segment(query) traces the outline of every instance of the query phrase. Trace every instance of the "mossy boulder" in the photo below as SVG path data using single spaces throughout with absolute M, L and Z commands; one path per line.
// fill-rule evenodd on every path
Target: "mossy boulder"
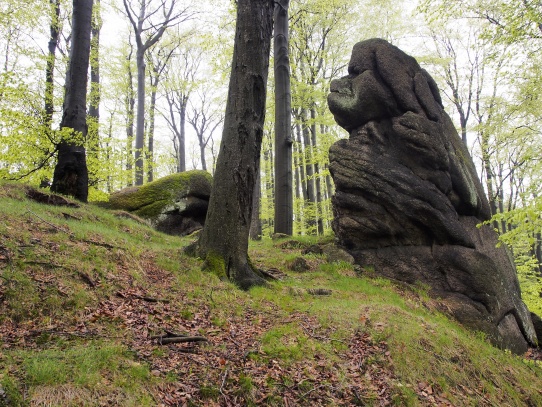
M 207 171 L 193 170 L 167 176 L 140 186 L 129 187 L 113 193 L 105 206 L 111 209 L 125 210 L 149 221 L 153 227 L 162 232 L 174 235 L 187 235 L 203 227 L 208 206 L 212 183 L 212 177 Z

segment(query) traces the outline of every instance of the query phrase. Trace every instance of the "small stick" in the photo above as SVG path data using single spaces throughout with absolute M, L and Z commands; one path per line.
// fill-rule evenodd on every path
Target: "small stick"
M 177 337 L 161 337 L 157 338 L 157 343 L 160 345 L 164 345 L 172 343 L 179 343 L 200 342 L 205 342 L 209 341 L 206 338 L 202 337 L 195 336 L 195 337 L 184 336 L 181 336 Z
M 223 395 L 224 395 L 223 390 L 225 383 L 226 380 L 229 372 L 229 367 L 227 367 L 225 372 L 224 375 L 220 389 L 220 393 Z

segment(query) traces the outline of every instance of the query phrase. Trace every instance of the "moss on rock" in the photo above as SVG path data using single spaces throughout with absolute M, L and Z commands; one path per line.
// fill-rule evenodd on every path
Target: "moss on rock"
M 209 197 L 211 190 L 211 183 L 212 177 L 208 172 L 200 170 L 194 170 L 173 174 L 148 183 L 141 186 L 129 187 L 117 192 L 111 194 L 109 201 L 106 206 L 112 209 L 122 209 L 130 211 L 138 211 L 140 216 L 149 217 L 157 216 L 160 212 L 162 207 L 172 203 L 186 196 L 191 195 L 199 197 Z
M 194 229 L 193 223 L 180 225 L 180 219 L 188 205 L 194 206 L 197 201 L 208 201 L 211 192 L 212 178 L 208 171 L 194 170 L 167 176 L 141 186 L 129 187 L 111 194 L 108 202 L 101 205 L 110 209 L 125 210 L 150 221 L 152 225 L 165 232 L 171 233 L 162 229 L 171 227 L 175 229 L 171 234 L 179 234 L 188 233 Z M 198 209 L 191 208 L 191 212 L 198 212 L 196 216 L 196 223 L 202 223 L 205 217 L 206 207 L 200 203 Z M 173 221 L 166 218 L 173 214 L 177 214 Z M 193 213 L 187 216 L 194 216 Z M 176 228 L 175 224 L 180 226 Z

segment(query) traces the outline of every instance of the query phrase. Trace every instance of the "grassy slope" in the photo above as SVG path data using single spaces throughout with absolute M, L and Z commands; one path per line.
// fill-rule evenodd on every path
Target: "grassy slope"
M 288 273 L 284 280 L 246 293 L 201 271 L 199 261 L 183 255 L 182 250 L 191 240 L 166 236 L 132 220 L 115 217 L 112 213 L 86 204 L 80 208 L 58 207 L 27 201 L 22 188 L 14 184 L 0 184 L 0 405 L 60 406 L 251 405 L 301 406 L 332 405 L 475 405 L 486 406 L 542 405 L 542 370 L 536 363 L 493 348 L 479 335 L 469 333 L 437 311 L 422 289 L 400 288 L 385 280 L 357 276 L 349 264 L 327 264 L 320 256 L 306 255 L 312 270 L 303 274 L 288 272 L 287 264 L 301 253 L 297 247 L 310 242 L 263 242 L 251 245 L 252 262 L 265 269 L 277 268 Z M 207 337 L 208 343 L 201 345 L 178 344 L 160 345 L 150 338 L 168 331 Z M 330 296 L 310 296 L 309 288 L 332 289 Z

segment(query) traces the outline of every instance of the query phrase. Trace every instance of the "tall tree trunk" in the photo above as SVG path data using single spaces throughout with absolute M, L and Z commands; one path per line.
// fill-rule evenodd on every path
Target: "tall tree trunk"
M 274 61 L 275 83 L 275 216 L 274 227 L 275 233 L 293 234 L 293 212 L 292 159 L 291 112 L 290 71 L 289 55 L 288 12 L 289 0 L 280 0 L 275 3 L 274 18 Z
M 134 163 L 135 171 L 135 185 L 143 185 L 144 158 L 143 154 L 145 126 L 145 73 L 146 67 L 144 57 L 145 49 L 140 48 L 138 47 L 136 54 L 137 78 L 137 105 L 136 124 L 135 147 Z
M 305 207 L 309 209 L 306 213 L 307 218 L 307 223 L 309 234 L 314 234 L 317 230 L 317 225 L 316 223 L 318 216 L 316 201 L 315 187 L 314 172 L 312 146 L 310 125 L 308 123 L 308 111 L 304 108 L 301 109 L 302 130 L 304 149 L 305 182 L 307 199 L 306 202 Z
M 324 231 L 323 228 L 323 220 L 322 195 L 321 180 L 319 168 L 319 164 L 316 152 L 317 147 L 317 136 L 316 113 L 316 109 L 313 105 L 310 110 L 311 124 L 311 140 L 312 160 L 314 164 L 315 186 L 315 216 L 317 220 L 317 234 L 322 235 Z
M 151 89 L 152 87 L 151 96 L 149 110 L 149 120 L 148 139 L 147 156 L 146 154 L 147 164 L 147 181 L 152 183 L 154 175 L 154 142 L 155 120 L 156 101 L 157 95 L 157 89 L 159 82 L 159 72 L 154 70 L 153 71 L 155 76 L 151 75 Z
M 97 123 L 99 122 L 99 113 L 100 115 L 99 107 L 101 98 L 100 79 L 100 34 L 102 23 L 100 5 L 101 7 L 100 0 L 96 0 L 93 11 L 93 18 L 91 34 L 90 57 L 91 55 L 90 66 L 90 73 L 91 83 L 89 99 L 89 103 L 88 116 Z M 96 139 L 98 138 L 98 134 L 96 134 Z
M 539 231 L 535 236 L 536 237 L 534 245 L 535 251 L 535 257 L 537 261 L 538 265 L 538 273 L 542 275 L 542 235 Z
M 180 130 L 178 138 L 178 144 L 179 148 L 178 155 L 179 172 L 183 172 L 186 171 L 186 110 L 188 101 L 188 97 L 182 93 L 181 98 L 180 109 L 179 113 L 180 119 Z
M 266 213 L 268 216 L 266 219 L 266 224 L 269 230 L 274 230 L 274 164 L 272 144 L 270 141 L 263 146 L 263 154 L 264 158 L 263 160 L 264 166 L 263 170 L 266 175 L 265 180 L 265 193 L 267 205 L 266 208 Z
M 106 153 L 107 153 L 106 157 L 107 163 L 111 162 L 110 158 L 111 154 L 111 148 L 110 144 L 113 139 L 113 120 L 115 113 L 116 108 L 115 110 L 111 111 L 110 113 L 108 130 L 107 131 L 107 148 Z M 107 180 L 107 193 L 111 194 L 112 190 L 112 171 L 108 171 Z
M 86 111 L 87 81 L 87 75 L 89 64 L 91 23 L 93 0 L 73 0 L 72 45 L 69 66 L 66 79 L 66 91 L 63 108 L 63 115 L 60 127 L 72 129 L 72 138 L 61 141 L 58 147 L 58 161 L 54 171 L 54 176 L 51 191 L 73 196 L 82 202 L 86 202 L 88 198 L 88 172 L 86 164 L 86 152 L 83 144 L 87 134 Z
M 295 194 L 295 198 L 297 199 L 301 198 L 301 173 L 300 169 L 301 165 L 299 158 L 300 156 L 301 158 L 301 153 L 299 150 L 299 143 L 295 142 L 293 146 L 294 148 L 294 169 L 295 175 L 294 173 L 295 184 L 294 188 Z
M 131 61 L 132 53 L 132 49 L 127 57 L 128 90 L 127 88 L 126 103 L 126 154 L 126 168 L 128 175 L 127 187 L 133 185 L 133 180 L 134 180 L 132 171 L 133 167 L 132 163 L 133 153 L 134 128 L 135 106 L 135 98 L 133 84 L 133 75 Z
M 298 122 L 295 127 L 296 128 L 297 144 L 299 165 L 300 181 L 299 187 L 302 192 L 303 201 L 308 201 L 307 183 L 305 171 L 304 159 L 305 155 L 302 140 L 302 131 L 301 126 Z
M 88 126 L 87 153 L 90 159 L 91 164 L 91 168 L 96 169 L 99 158 L 99 128 L 100 112 L 99 107 L 101 98 L 100 79 L 100 34 L 102 23 L 100 5 L 100 0 L 95 0 L 93 11 L 90 50 L 90 85 L 89 104 L 87 122 Z M 98 181 L 96 174 L 91 170 L 89 175 L 90 181 L 90 185 L 95 185 Z
M 59 27 L 60 5 L 60 0 L 50 0 L 51 9 L 50 38 L 48 44 L 48 56 L 46 66 L 45 95 L 45 124 L 48 131 L 52 131 L 52 119 L 54 111 L 54 73 L 56 58 L 56 51 L 59 39 Z
M 201 163 L 202 167 L 203 170 L 207 171 L 207 167 L 205 155 L 205 144 L 203 141 L 203 135 L 200 135 L 202 136 L 197 138 L 199 138 L 200 158 Z
M 234 47 L 232 69 L 230 78 L 223 133 L 205 225 L 199 241 L 199 253 L 205 260 L 206 268 L 216 273 L 222 277 L 226 277 L 244 289 L 263 284 L 264 280 L 257 274 L 248 261 L 248 242 L 255 182 L 259 171 L 260 154 L 265 116 L 266 90 L 269 62 L 269 56 L 273 22 L 273 0 L 237 0 L 237 20 Z

